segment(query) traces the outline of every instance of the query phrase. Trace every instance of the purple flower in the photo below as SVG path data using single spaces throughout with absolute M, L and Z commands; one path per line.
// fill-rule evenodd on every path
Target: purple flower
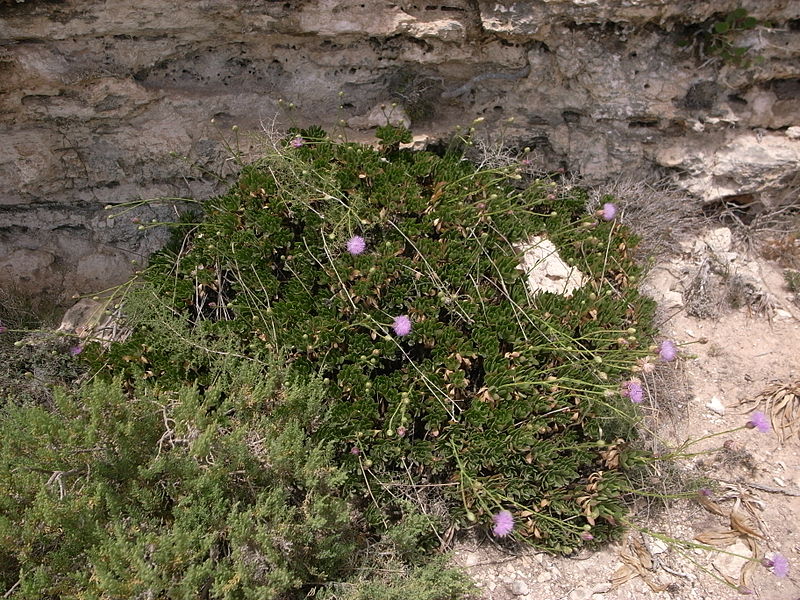
M 780 577 L 787 577 L 789 570 L 789 562 L 787 558 L 780 553 L 776 553 L 772 559 L 772 569 L 775 576 Z
M 678 351 L 673 341 L 667 340 L 665 340 L 660 343 L 658 353 L 662 361 L 669 362 L 673 360 L 677 357 Z
M 410 333 L 412 328 L 412 324 L 410 318 L 406 315 L 396 316 L 392 327 L 397 336 L 405 336 Z
M 497 537 L 503 537 L 511 533 L 514 527 L 514 520 L 510 511 L 503 510 L 495 514 L 492 519 L 494 524 L 491 532 Z
M 771 559 L 766 558 L 762 559 L 761 564 L 767 568 L 771 568 L 774 575 L 778 577 L 787 577 L 789 570 L 789 562 L 787 558 L 779 553 L 775 553 Z
M 302 137 L 298 136 L 296 137 L 295 137 L 290 141 L 290 145 L 295 148 L 299 148 L 303 146 L 304 145 L 304 141 Z
M 360 453 L 360 451 L 358 447 L 353 446 L 350 451 L 351 454 L 354 455 L 359 455 Z
M 580 538 L 585 541 L 590 541 L 594 539 L 594 536 L 590 533 L 587 531 L 585 531 L 580 534 Z
M 643 402 L 643 389 L 641 383 L 632 380 L 624 384 L 623 385 L 622 395 L 630 398 L 631 402 L 638 404 Z
M 754 411 L 745 426 L 749 428 L 755 428 L 762 433 L 767 433 L 772 429 L 768 417 L 761 411 Z
M 1 334 L 7 331 L 7 329 L 0 321 L 0 334 Z
M 79 354 L 83 351 L 83 347 L 79 345 L 77 345 L 69 348 L 69 353 L 71 356 L 75 356 Z
M 617 213 L 617 208 L 615 204 L 611 203 L 605 203 L 602 208 L 601 213 L 602 218 L 607 221 L 611 221 L 616 217 Z
M 352 255 L 359 255 L 363 253 L 366 247 L 366 244 L 364 238 L 356 235 L 349 239 L 346 245 L 348 252 Z
M 407 431 L 406 427 L 402 426 L 401 426 L 397 428 L 397 433 L 398 437 L 404 437 L 407 432 Z
M 702 488 L 698 489 L 698 494 L 703 497 L 709 497 L 712 495 L 712 491 L 708 488 Z

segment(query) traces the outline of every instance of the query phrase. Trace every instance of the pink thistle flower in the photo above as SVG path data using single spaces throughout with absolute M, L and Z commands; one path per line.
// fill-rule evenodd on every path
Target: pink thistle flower
M 641 383 L 634 380 L 632 380 L 623 384 L 623 389 L 621 392 L 622 396 L 630 398 L 631 402 L 638 404 L 643 403 L 643 389 Z
M 358 447 L 353 446 L 350 451 L 351 454 L 354 455 L 359 455 L 360 453 L 360 451 Z
M 712 495 L 712 491 L 708 488 L 702 488 L 698 489 L 698 494 L 703 497 L 709 497 Z
M 402 426 L 401 426 L 397 428 L 397 433 L 398 437 L 404 437 L 407 432 L 407 431 L 406 427 Z
M 1 334 L 7 331 L 7 329 L 0 321 L 0 334 Z
M 349 239 L 346 245 L 348 252 L 352 255 L 359 255 L 363 253 L 366 247 L 366 244 L 364 238 L 356 235 Z
M 616 217 L 617 213 L 617 208 L 615 204 L 609 202 L 604 204 L 600 212 L 600 214 L 605 221 L 611 221 Z
M 407 335 L 411 332 L 412 328 L 412 323 L 410 319 L 407 315 L 396 316 L 392 325 L 395 334 L 402 337 Z
M 303 146 L 304 145 L 304 141 L 302 137 L 298 136 L 296 137 L 295 137 L 290 141 L 290 145 L 295 148 L 299 148 Z
M 774 575 L 781 578 L 786 577 L 789 571 L 789 561 L 785 556 L 779 553 L 775 553 L 771 559 L 766 558 L 762 559 L 762 565 L 768 568 L 771 568 Z
M 71 356 L 75 356 L 80 354 L 83 350 L 83 348 L 81 345 L 77 345 L 69 348 L 69 353 Z
M 594 536 L 590 533 L 587 531 L 585 531 L 580 534 L 580 538 L 585 541 L 590 541 L 594 539 Z
M 754 411 L 745 426 L 749 428 L 754 428 L 763 433 L 767 433 L 772 429 L 768 417 L 761 411 Z
M 514 522 L 513 515 L 508 510 L 502 510 L 493 516 L 492 518 L 494 525 L 491 532 L 497 537 L 504 537 L 510 533 L 514 527 Z
M 658 354 L 662 361 L 669 362 L 674 360 L 677 356 L 678 352 L 677 348 L 674 343 L 670 340 L 665 340 L 661 342 L 659 347 Z

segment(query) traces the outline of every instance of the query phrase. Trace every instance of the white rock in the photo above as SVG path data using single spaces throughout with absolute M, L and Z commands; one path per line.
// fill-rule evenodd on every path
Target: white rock
M 525 271 L 530 295 L 534 296 L 542 292 L 548 292 L 570 297 L 573 291 L 585 284 L 586 278 L 576 267 L 569 266 L 561 259 L 554 244 L 545 238 L 534 236 L 528 243 L 515 246 L 522 253 L 522 261 L 518 268 Z
M 411 121 L 403 107 L 399 104 L 385 103 L 375 105 L 366 115 L 354 117 L 348 120 L 348 125 L 355 129 L 368 129 L 388 125 L 410 127 Z
M 713 560 L 713 566 L 720 574 L 725 575 L 735 580 L 738 580 L 742 569 L 749 562 L 748 560 L 752 555 L 751 549 L 739 540 L 733 545 L 725 549 L 730 553 L 720 554 Z
M 511 593 L 518 596 L 523 596 L 529 594 L 530 590 L 528 584 L 523 581 L 518 581 L 514 582 L 511 586 Z
M 536 579 L 538 583 L 544 583 L 552 580 L 552 574 L 548 571 L 544 571 L 538 575 Z
M 590 600 L 593 593 L 592 589 L 582 588 L 577 588 L 570 592 L 568 596 L 569 600 Z
M 732 240 L 731 230 L 725 226 L 708 231 L 702 238 L 703 240 L 710 250 L 716 254 L 724 253 L 730 251 Z
M 800 139 L 800 126 L 792 126 L 787 128 L 785 132 L 786 136 L 792 139 Z
M 652 554 L 658 554 L 665 553 L 668 549 L 668 545 L 661 540 L 656 539 L 652 541 L 649 545 L 649 549 Z
M 710 410 L 718 415 L 722 416 L 726 413 L 726 408 L 721 401 L 717 396 L 713 396 L 710 400 L 705 406 Z

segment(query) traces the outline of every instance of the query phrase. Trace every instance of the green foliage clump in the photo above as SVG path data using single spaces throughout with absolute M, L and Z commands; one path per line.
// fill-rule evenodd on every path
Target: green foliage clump
M 551 550 L 567 552 L 577 546 L 586 525 L 600 541 L 614 536 L 624 509 L 621 498 L 633 418 L 629 403 L 607 395 L 646 350 L 651 305 L 634 290 L 638 270 L 628 256 L 635 241 L 617 222 L 599 222 L 585 211 L 586 194 L 541 180 L 520 187 L 514 169 L 478 170 L 458 156 L 400 150 L 410 133 L 388 126 L 379 131 L 380 148 L 333 141 L 317 128 L 292 133 L 284 150 L 245 167 L 230 193 L 207 202 L 203 222 L 188 229 L 172 250 L 155 258 L 144 275 L 152 298 L 177 316 L 169 326 L 143 320 L 130 340 L 112 350 L 107 371 L 130 378 L 207 382 L 206 350 L 180 344 L 184 328 L 260 361 L 280 350 L 297 371 L 323 379 L 330 405 L 319 434 L 334 444 L 336 456 L 354 488 L 368 484 L 380 501 L 364 510 L 374 526 L 391 517 L 391 486 L 436 485 L 457 521 L 490 523 L 491 515 L 504 507 L 518 516 L 517 534 Z M 539 234 L 555 242 L 567 262 L 583 270 L 590 280 L 569 298 L 552 294 L 531 295 L 520 268 L 520 244 Z M 393 319 L 407 314 L 414 327 L 407 337 L 394 334 Z M 347 251 L 347 242 L 355 235 L 364 238 L 367 250 L 356 255 Z
M 207 201 L 193 222 L 176 224 L 175 242 L 154 257 L 123 298 L 130 338 L 106 348 L 88 343 L 81 354 L 98 375 L 80 391 L 56 393 L 50 403 L 6 402 L 0 418 L 0 584 L 20 598 L 90 597 L 239 598 L 420 598 L 442 600 L 466 598 L 471 588 L 462 574 L 429 557 L 445 529 L 488 530 L 497 511 L 510 511 L 516 523 L 511 537 L 567 554 L 591 538 L 595 544 L 618 536 L 625 512 L 626 468 L 638 466 L 641 456 L 632 449 L 636 414 L 630 402 L 619 395 L 619 386 L 648 352 L 653 304 L 635 291 L 639 270 L 630 258 L 637 242 L 621 224 L 586 214 L 586 193 L 545 180 L 523 181 L 515 168 L 477 169 L 455 152 L 442 155 L 400 149 L 411 137 L 406 129 L 380 128 L 378 147 L 334 142 L 319 128 L 295 131 L 262 159 L 245 167 L 227 194 Z M 569 296 L 532 292 L 520 266 L 524 245 L 536 236 L 550 239 L 568 264 L 581 270 L 587 280 Z M 396 326 L 397 317 L 409 318 L 409 333 Z
M 758 19 L 749 15 L 747 9 L 739 7 L 726 15 L 720 20 L 714 21 L 694 34 L 699 41 L 699 48 L 705 56 L 717 57 L 727 64 L 747 69 L 755 63 L 763 62 L 763 57 L 758 56 L 753 57 L 748 46 L 741 46 L 736 44 L 736 37 L 742 33 L 753 29 L 761 24 Z M 691 38 L 680 41 L 678 45 L 687 46 L 692 44 Z
M 316 440 L 315 431 L 327 411 L 322 383 L 283 378 L 280 368 L 264 371 L 226 358 L 216 363 L 216 383 L 202 390 L 197 385 L 167 390 L 144 386 L 130 393 L 117 381 L 96 380 L 80 394 L 57 393 L 53 407 L 6 404 L 0 417 L 0 590 L 15 587 L 15 598 L 226 598 L 298 598 L 351 574 L 360 565 L 356 559 L 365 532 L 353 504 L 342 487 L 347 474 L 332 462 L 335 443 Z M 440 564 L 439 573 L 446 578 L 458 578 Z M 433 595 L 440 600 L 456 596 Z

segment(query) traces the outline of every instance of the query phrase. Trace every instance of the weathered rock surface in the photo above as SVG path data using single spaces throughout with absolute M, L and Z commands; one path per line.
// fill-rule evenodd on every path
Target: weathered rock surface
M 165 241 L 163 229 L 138 229 L 138 223 L 171 218 L 169 205 L 143 205 L 110 220 L 127 202 L 156 197 L 200 197 L 213 193 L 217 185 L 192 164 L 218 172 L 226 167 L 230 147 L 249 148 L 248 130 L 258 130 L 280 113 L 284 124 L 320 123 L 331 129 L 342 120 L 354 119 L 359 127 L 373 125 L 369 115 L 375 105 L 399 103 L 417 134 L 444 135 L 454 126 L 484 116 L 486 133 L 535 150 L 544 164 L 580 172 L 594 182 L 627 174 L 675 173 L 678 184 L 706 202 L 744 196 L 778 198 L 796 171 L 800 117 L 800 3 L 777 0 L 537 0 L 529 1 L 449 0 L 445 2 L 337 0 L 297 1 L 193 0 L 169 5 L 151 0 L 115 2 L 0 2 L 0 212 L 0 286 L 10 282 L 34 292 L 63 293 L 63 298 L 124 279 L 132 266 Z M 740 5 L 768 26 L 724 34 L 724 41 L 762 59 L 748 67 L 728 63 L 704 50 L 712 24 Z M 280 110 L 290 102 L 296 106 L 288 117 Z

